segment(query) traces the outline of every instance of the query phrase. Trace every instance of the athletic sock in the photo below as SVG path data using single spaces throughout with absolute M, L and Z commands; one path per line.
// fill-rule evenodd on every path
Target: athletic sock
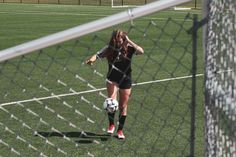
M 109 126 L 110 125 L 114 125 L 114 121 L 115 113 L 108 113 Z
M 125 122 L 126 116 L 127 115 L 121 115 L 123 116 L 119 116 L 119 123 L 118 130 L 122 130 Z

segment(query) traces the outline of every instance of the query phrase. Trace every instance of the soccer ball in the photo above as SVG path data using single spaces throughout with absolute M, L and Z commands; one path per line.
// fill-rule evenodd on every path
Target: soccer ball
M 105 100 L 103 104 L 103 106 L 104 110 L 105 110 L 110 113 L 113 113 L 118 110 L 118 106 L 119 104 L 117 100 L 112 98 L 109 98 L 105 99 Z

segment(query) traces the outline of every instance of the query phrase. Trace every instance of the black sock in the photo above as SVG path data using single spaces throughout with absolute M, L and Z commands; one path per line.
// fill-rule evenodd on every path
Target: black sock
M 115 113 L 108 113 L 109 126 L 110 125 L 114 125 L 114 121 Z
M 119 116 L 119 123 L 118 130 L 122 130 L 125 122 L 126 116 L 127 115 L 123 115 Z

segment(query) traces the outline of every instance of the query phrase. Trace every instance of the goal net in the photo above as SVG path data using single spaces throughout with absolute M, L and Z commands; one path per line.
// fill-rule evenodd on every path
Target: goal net
M 192 36 L 186 32 L 193 26 L 192 14 L 185 14 L 177 18 L 158 19 L 152 13 L 186 2 L 185 0 L 163 0 L 97 20 L 92 22 L 35 40 L 4 50 L 0 51 L 0 156 L 104 156 L 157 156 L 180 157 L 193 155 L 189 150 L 194 148 L 189 135 L 192 129 L 191 112 L 192 90 Z M 124 129 L 126 140 L 120 141 L 114 136 L 107 135 L 106 130 L 108 126 L 107 114 L 103 109 L 102 105 L 107 95 L 105 85 L 107 66 L 106 61 L 97 61 L 94 66 L 85 65 L 84 61 L 89 57 L 107 44 L 112 31 L 118 28 L 127 31 L 130 38 L 143 47 L 146 52 L 141 56 L 134 56 L 132 64 L 133 76 L 133 86 L 128 108 L 128 113 Z M 196 156 L 202 156 L 201 151 L 196 152 Z
M 114 8 L 130 7 L 134 7 L 141 6 L 145 4 L 145 1 L 135 1 L 121 0 L 111 0 L 111 7 Z
M 111 7 L 114 8 L 122 8 L 133 7 L 137 7 L 141 6 L 145 4 L 151 3 L 152 2 L 156 0 L 145 0 L 141 1 L 137 0 L 111 0 Z M 192 1 L 178 5 L 179 6 L 173 6 L 174 10 L 184 10 L 197 9 L 201 9 L 202 7 L 202 0 L 194 0 Z
M 205 63 L 206 61 L 205 71 L 206 75 L 205 80 L 206 103 L 205 107 L 206 121 L 205 139 L 206 138 L 206 156 L 211 157 L 231 157 L 236 156 L 236 88 L 236 84 L 235 79 L 236 73 L 235 69 L 236 65 L 236 25 L 235 27 L 236 19 L 236 2 L 233 0 L 224 1 L 212 0 L 208 0 L 205 5 L 207 7 L 205 10 L 206 17 L 208 18 L 207 26 L 205 32 Z

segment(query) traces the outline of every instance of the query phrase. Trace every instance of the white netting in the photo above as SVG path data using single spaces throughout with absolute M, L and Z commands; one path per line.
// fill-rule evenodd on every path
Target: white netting
M 236 25 L 235 27 L 236 19 L 236 1 L 232 0 L 226 1 L 210 0 L 208 6 L 209 7 L 208 14 L 208 20 L 206 42 L 206 80 L 205 84 L 206 88 L 206 137 L 207 143 L 206 147 L 207 151 L 206 152 L 207 156 L 236 156 L 236 135 L 235 131 L 236 125 L 235 126 L 236 116 L 236 86 L 235 82 L 236 68 L 236 38 Z

